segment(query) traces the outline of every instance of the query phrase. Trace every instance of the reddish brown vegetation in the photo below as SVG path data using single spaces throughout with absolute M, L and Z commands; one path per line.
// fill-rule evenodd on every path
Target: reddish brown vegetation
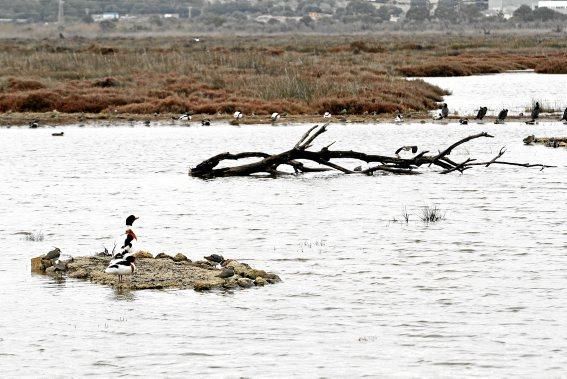
M 407 37 L 398 36 L 376 37 L 282 37 L 212 38 L 201 44 L 189 43 L 185 38 L 89 40 L 71 39 L 56 41 L 9 40 L 0 44 L 0 76 L 7 78 L 0 87 L 0 112 L 48 112 L 137 113 L 141 114 L 194 112 L 208 114 L 241 112 L 262 115 L 277 112 L 292 114 L 320 114 L 324 112 L 356 114 L 392 113 L 398 109 L 406 111 L 425 111 L 436 107 L 436 103 L 442 99 L 443 91 L 422 81 L 409 81 L 396 76 L 449 76 L 496 72 L 514 69 L 534 68 L 539 72 L 565 72 L 567 59 L 563 52 L 567 46 L 563 41 L 530 37 L 523 39 L 437 36 Z M 510 46 L 508 51 L 501 46 Z
M 555 59 L 547 61 L 542 62 L 535 67 L 535 71 L 540 73 L 553 74 L 567 74 L 567 57 L 561 59 Z

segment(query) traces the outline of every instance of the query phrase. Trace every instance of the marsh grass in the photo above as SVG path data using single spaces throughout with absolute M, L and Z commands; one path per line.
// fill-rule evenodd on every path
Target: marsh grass
M 423 207 L 422 210 L 421 214 L 419 218 L 422 222 L 426 224 L 435 223 L 440 221 L 445 220 L 445 212 L 442 212 L 436 205 L 432 206 L 433 207 L 427 206 Z
M 540 106 L 541 112 L 545 113 L 549 113 L 560 112 L 563 110 L 562 105 L 561 103 L 555 102 L 550 102 L 545 100 L 539 99 L 532 99 L 531 104 L 525 107 L 525 112 L 529 113 L 535 108 L 536 104 L 536 102 L 539 102 Z

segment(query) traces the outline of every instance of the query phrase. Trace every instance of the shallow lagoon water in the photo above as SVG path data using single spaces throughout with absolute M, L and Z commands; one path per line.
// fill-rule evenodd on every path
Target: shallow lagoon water
M 454 151 L 451 158 L 463 161 L 468 155 L 489 160 L 506 144 L 506 160 L 552 163 L 561 167 L 543 170 L 501 166 L 471 169 L 463 175 L 440 175 L 431 171 L 419 176 L 349 176 L 325 173 L 279 179 L 233 178 L 205 181 L 187 177 L 187 168 L 218 152 L 256 150 L 276 152 L 292 146 L 309 125 L 269 126 L 158 127 L 64 127 L 65 138 L 50 137 L 52 129 L 0 129 L 1 160 L 0 207 L 0 372 L 7 376 L 72 376 L 101 375 L 260 377 L 273 376 L 516 376 L 559 376 L 567 365 L 566 295 L 567 237 L 565 226 L 567 179 L 566 150 L 522 145 L 524 135 L 564 135 L 566 127 L 555 122 L 529 126 L 514 123 L 505 125 L 334 125 L 319 139 L 319 147 L 336 140 L 335 147 L 390 154 L 399 146 L 413 143 L 434 152 L 467 135 L 486 130 L 496 138 L 476 140 Z M 73 255 L 97 253 L 122 230 L 123 217 L 131 213 L 139 215 L 137 248 L 154 252 L 185 253 L 193 260 L 213 251 L 280 274 L 284 282 L 271 286 L 231 292 L 197 293 L 191 290 L 121 291 L 76 280 L 61 281 L 30 274 L 29 259 L 56 246 Z M 435 204 L 445 211 L 446 220 L 428 226 L 417 220 L 422 206 Z M 23 241 L 20 231 L 44 232 L 44 242 Z M 410 213 L 410 224 L 393 223 L 405 207 Z

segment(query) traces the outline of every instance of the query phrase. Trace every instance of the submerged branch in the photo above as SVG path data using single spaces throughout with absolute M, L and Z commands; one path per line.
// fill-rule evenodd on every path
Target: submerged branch
M 299 140 L 292 149 L 279 154 L 270 155 L 262 152 L 222 153 L 205 160 L 189 171 L 190 176 L 207 179 L 218 177 L 245 176 L 260 174 L 276 177 L 294 174 L 279 170 L 279 166 L 286 165 L 291 167 L 296 175 L 309 172 L 318 172 L 334 170 L 347 174 L 358 174 L 371 175 L 377 172 L 381 172 L 400 175 L 415 175 L 420 173 L 417 169 L 424 165 L 436 166 L 442 169 L 441 174 L 446 174 L 457 171 L 461 173 L 475 166 L 483 165 L 487 167 L 496 164 L 543 168 L 554 167 L 548 165 L 497 161 L 506 152 L 504 148 L 491 160 L 487 162 L 479 162 L 475 159 L 469 158 L 460 163 L 456 163 L 448 157 L 455 148 L 472 140 L 483 137 L 494 138 L 485 132 L 466 137 L 454 143 L 436 155 L 427 155 L 428 150 L 423 151 L 410 158 L 400 158 L 398 154 L 402 150 L 417 152 L 417 146 L 408 146 L 398 149 L 395 156 L 387 156 L 371 154 L 350 150 L 329 150 L 334 142 L 316 151 L 308 150 L 319 136 L 326 132 L 329 122 L 321 126 L 316 125 L 308 130 Z M 355 169 L 350 169 L 330 160 L 352 159 L 375 165 L 364 170 L 359 167 Z M 216 168 L 222 161 L 243 159 L 246 158 L 260 158 L 254 162 L 237 166 Z M 325 167 L 306 167 L 303 161 L 312 162 Z

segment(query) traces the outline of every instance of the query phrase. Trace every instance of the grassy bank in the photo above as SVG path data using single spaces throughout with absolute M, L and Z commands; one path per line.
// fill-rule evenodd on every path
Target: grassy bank
M 0 41 L 0 112 L 36 112 L 85 113 L 111 115 L 170 113 L 176 114 L 188 111 L 198 114 L 227 114 L 239 110 L 247 114 L 265 115 L 275 112 L 285 112 L 291 115 L 316 115 L 328 111 L 334 114 L 369 115 L 391 114 L 398 109 L 408 112 L 423 112 L 434 108 L 444 93 L 441 89 L 420 81 L 408 81 L 399 76 L 442 76 L 497 72 L 513 69 L 535 69 L 542 72 L 563 72 L 567 66 L 567 40 L 553 36 L 496 36 L 490 37 L 425 35 L 421 36 L 387 35 L 381 36 L 339 36 L 210 37 L 198 42 L 190 38 L 177 37 L 92 39 L 70 38 L 59 40 L 26 40 L 14 39 Z

